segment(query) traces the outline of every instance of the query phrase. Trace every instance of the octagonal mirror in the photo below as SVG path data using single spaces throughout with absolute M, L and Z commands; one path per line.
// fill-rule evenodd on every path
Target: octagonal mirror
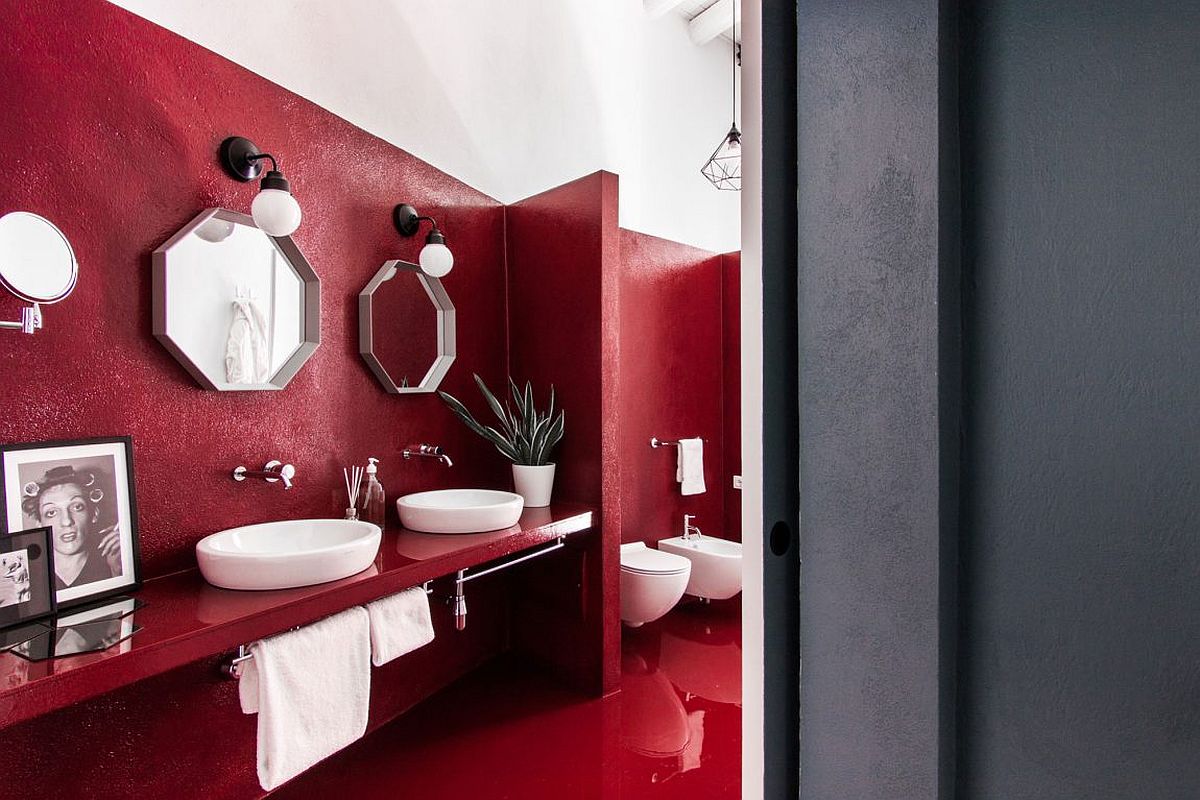
M 389 393 L 398 394 L 430 393 L 437 389 L 455 358 L 455 309 L 440 279 L 425 275 L 418 265 L 397 260 L 384 263 L 359 295 L 359 314 L 360 352 L 374 374 Z
M 256 227 L 251 217 L 224 209 L 208 209 L 192 220 L 153 253 L 153 333 L 203 387 L 221 391 L 272 390 L 284 388 L 319 345 L 320 285 L 318 276 L 291 237 L 271 237 Z

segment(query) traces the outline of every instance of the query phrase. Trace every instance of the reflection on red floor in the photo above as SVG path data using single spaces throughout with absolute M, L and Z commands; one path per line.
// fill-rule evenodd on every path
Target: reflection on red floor
M 505 658 L 472 674 L 274 793 L 273 798 L 349 797 L 359 800 L 405 796 L 427 800 L 510 799 L 735 800 L 740 796 L 741 711 L 740 706 L 740 604 L 737 599 L 709 605 L 686 604 L 638 630 L 623 629 L 622 692 L 602 700 L 583 699 L 533 668 Z

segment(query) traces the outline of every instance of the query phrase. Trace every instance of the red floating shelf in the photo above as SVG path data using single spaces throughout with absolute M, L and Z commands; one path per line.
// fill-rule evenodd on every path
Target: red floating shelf
M 10 653 L 0 654 L 0 729 L 207 657 L 235 650 L 237 646 L 317 620 L 332 613 L 519 552 L 565 536 L 589 530 L 596 524 L 594 508 L 562 503 L 548 508 L 526 509 L 517 526 L 501 531 L 462 535 L 427 535 L 404 530 L 385 531 L 375 563 L 362 573 L 339 581 L 289 590 L 248 592 L 219 589 L 206 583 L 196 569 L 147 581 L 136 596 L 147 604 L 136 612 L 135 622 L 143 628 L 131 638 L 102 652 L 32 663 Z

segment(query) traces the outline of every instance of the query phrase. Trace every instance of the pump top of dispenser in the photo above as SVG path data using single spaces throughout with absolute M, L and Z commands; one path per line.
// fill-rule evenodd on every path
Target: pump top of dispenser
M 368 458 L 368 465 L 366 468 L 366 475 L 373 475 L 377 473 L 377 469 L 376 464 L 378 463 L 379 459 L 372 457 Z

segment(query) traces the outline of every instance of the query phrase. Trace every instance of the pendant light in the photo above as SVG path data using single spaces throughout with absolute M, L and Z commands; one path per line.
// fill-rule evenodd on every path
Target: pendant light
M 702 173 L 718 190 L 741 191 L 741 134 L 736 124 L 737 98 L 737 68 L 739 57 L 739 46 L 737 40 L 736 15 L 736 0 L 732 0 L 733 18 L 732 34 L 733 61 L 732 65 L 733 79 L 733 122 L 728 133 L 702 168 Z

